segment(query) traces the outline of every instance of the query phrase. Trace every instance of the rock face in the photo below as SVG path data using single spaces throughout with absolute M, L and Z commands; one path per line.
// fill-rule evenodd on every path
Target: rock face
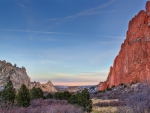
M 42 84 L 39 82 L 34 82 L 36 81 L 32 82 L 31 83 L 31 89 L 32 87 L 41 88 L 43 92 L 51 92 L 52 93 L 57 92 L 57 90 L 53 85 L 51 81 L 46 82 L 48 83 Z
M 128 30 L 126 34 L 126 38 L 122 44 L 121 47 L 121 49 L 114 61 L 113 67 L 110 67 L 110 71 L 108 75 L 107 79 L 100 87 L 99 85 L 99 90 L 103 90 L 107 88 L 107 87 L 111 88 L 113 86 L 117 86 L 122 83 L 131 84 L 129 83 L 136 82 L 141 82 L 145 80 L 146 80 L 150 81 L 150 1 L 147 1 L 146 6 L 146 11 L 142 10 L 130 21 L 128 26 Z
M 9 79 L 12 81 L 13 86 L 17 92 L 18 90 L 21 86 L 23 84 L 25 84 L 29 89 L 30 87 L 30 79 L 26 72 L 26 70 L 23 66 L 22 68 L 16 67 L 16 65 L 13 66 L 12 64 L 5 61 L 0 61 L 0 89 L 2 90 L 3 88 L 6 84 Z
M 34 87 L 34 86 L 37 87 L 41 88 L 43 92 L 57 92 L 56 88 L 53 85 L 51 81 L 49 81 L 45 84 L 41 84 L 40 82 L 32 82 L 30 81 L 30 77 L 27 75 L 26 70 L 24 67 L 20 68 L 15 65 L 13 66 L 12 64 L 5 61 L 0 61 L 0 91 L 3 90 L 4 86 L 6 85 L 8 80 L 11 80 L 14 88 L 15 88 L 16 92 L 19 90 L 22 84 L 25 84 L 29 90 L 30 89 Z

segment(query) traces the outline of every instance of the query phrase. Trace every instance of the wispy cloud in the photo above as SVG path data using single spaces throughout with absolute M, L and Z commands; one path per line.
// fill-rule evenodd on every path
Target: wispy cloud
M 104 35 L 95 35 L 98 36 L 103 37 L 114 38 L 118 38 L 125 39 L 125 37 L 114 36 Z
M 110 59 L 115 59 L 113 58 L 117 55 L 117 51 L 115 50 L 111 51 L 113 50 L 109 51 L 110 50 L 106 51 L 105 52 L 95 56 L 91 57 L 92 58 L 88 61 L 91 63 L 95 64 L 99 64 L 104 61 L 106 61 Z
M 73 19 L 81 16 L 92 15 L 104 13 L 113 12 L 117 11 L 118 10 L 113 10 L 101 11 L 101 9 L 103 9 L 107 7 L 112 4 L 112 3 L 116 1 L 117 0 L 110 0 L 110 1 L 104 4 L 100 5 L 97 7 L 92 8 L 84 10 L 85 11 L 81 11 L 75 14 L 67 16 L 68 17 L 60 18 L 53 18 L 48 20 L 50 21 L 54 21 L 58 20 L 59 21 L 48 28 L 50 28 L 54 27 L 64 22 L 69 19 Z
M 62 18 L 51 18 L 53 19 L 48 19 L 48 21 L 54 21 L 64 19 Z
M 47 34 L 58 33 L 60 32 L 52 32 L 40 31 L 35 31 L 23 30 L 2 30 L 0 31 L 4 31 L 17 32 L 21 32 L 34 33 L 42 33 Z
M 79 33 L 81 34 L 77 33 L 71 33 L 67 32 L 69 33 L 65 32 L 57 32 L 43 31 L 37 31 L 23 30 L 0 30 L 1 31 L 15 32 L 20 32 L 31 33 L 35 33 L 48 34 L 63 34 L 67 35 L 65 34 L 72 35 L 70 34 L 77 35 L 86 35 L 95 36 L 104 37 L 113 38 L 117 38 L 120 39 L 118 38 L 123 39 L 126 37 L 114 36 L 106 35 L 102 35 L 88 34 L 83 34 Z M 46 41 L 56 41 L 56 39 L 43 39 Z M 31 34 L 29 37 L 32 39 Z
M 25 6 L 23 4 L 19 3 L 17 3 L 17 5 L 23 8 L 25 8 Z
M 112 1 L 114 2 L 116 0 L 113 0 L 110 2 L 103 5 L 97 6 L 99 7 L 89 9 L 84 11 L 82 11 L 74 15 L 71 15 L 65 18 L 66 19 L 72 19 L 76 18 L 80 16 L 84 16 L 89 15 L 98 14 L 108 12 L 115 12 L 116 10 L 102 11 L 95 11 L 103 8 L 104 8 L 108 6 L 112 3 Z

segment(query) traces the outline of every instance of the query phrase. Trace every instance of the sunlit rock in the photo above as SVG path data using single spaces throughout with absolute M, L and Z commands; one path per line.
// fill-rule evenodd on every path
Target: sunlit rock
M 146 80 L 150 81 L 150 13 L 149 15 L 150 9 L 150 2 L 149 0 L 146 4 L 146 11 L 142 10 L 133 18 L 130 21 L 128 26 L 128 30 L 126 34 L 126 40 L 125 38 L 124 43 L 121 44 L 121 48 L 118 55 L 116 57 L 114 61 L 113 67 L 111 67 L 106 81 L 100 86 L 99 85 L 99 90 L 103 90 L 107 88 L 107 87 L 111 88 L 113 86 L 117 86 L 122 83 L 127 84 L 129 84 L 135 82 L 141 82 Z

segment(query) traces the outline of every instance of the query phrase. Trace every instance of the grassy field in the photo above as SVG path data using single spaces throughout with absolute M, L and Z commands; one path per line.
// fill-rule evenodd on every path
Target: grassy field
M 93 109 L 92 113 L 117 113 L 117 106 L 114 105 L 116 104 L 113 105 L 112 103 L 119 103 L 119 101 L 117 99 L 109 100 L 93 99 L 92 98 L 93 105 Z

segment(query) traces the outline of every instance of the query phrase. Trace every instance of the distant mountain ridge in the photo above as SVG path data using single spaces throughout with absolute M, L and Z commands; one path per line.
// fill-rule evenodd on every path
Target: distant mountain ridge
M 94 85 L 82 86 L 56 86 L 58 85 L 55 86 L 58 91 L 60 92 L 69 91 L 71 93 L 80 92 L 86 88 L 87 90 L 88 88 L 89 93 L 93 93 L 98 91 L 97 86 L 98 85 Z

